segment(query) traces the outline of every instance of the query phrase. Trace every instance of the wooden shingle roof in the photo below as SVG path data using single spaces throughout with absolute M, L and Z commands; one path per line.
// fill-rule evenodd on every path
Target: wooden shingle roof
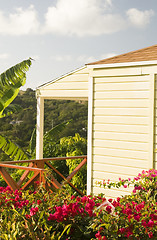
M 157 60 L 157 45 L 152 45 L 154 46 L 147 47 L 139 50 L 133 51 L 123 54 L 119 55 L 109 58 L 94 62 L 87 64 L 88 65 L 105 64 L 122 63 L 131 62 L 135 62 L 148 61 Z

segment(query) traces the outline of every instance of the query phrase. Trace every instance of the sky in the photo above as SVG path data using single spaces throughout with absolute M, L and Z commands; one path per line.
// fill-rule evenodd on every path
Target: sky
M 35 89 L 39 86 L 56 78 L 83 66 L 87 63 L 146 47 L 157 44 L 157 0 L 4 0 L 0 0 L 0 73 L 12 66 L 30 57 L 34 59 L 31 67 L 27 75 L 27 80 L 24 89 L 30 88 Z

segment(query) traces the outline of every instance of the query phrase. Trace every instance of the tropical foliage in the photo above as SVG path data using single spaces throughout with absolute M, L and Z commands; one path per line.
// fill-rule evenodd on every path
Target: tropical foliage
M 29 159 L 29 155 L 22 149 L 16 144 L 9 139 L 1 135 L 0 136 L 0 149 L 12 159 L 15 160 L 24 160 Z
M 103 180 L 100 185 L 108 188 L 115 187 L 122 187 L 126 188 L 132 185 L 133 189 L 132 194 L 112 199 L 105 200 L 107 199 L 102 195 L 96 196 L 86 196 L 80 197 L 75 195 L 71 195 L 64 189 L 63 189 L 56 193 L 50 192 L 46 192 L 40 185 L 37 191 L 33 192 L 17 190 L 13 192 L 9 187 L 4 188 L 0 186 L 0 201 L 1 205 L 0 212 L 0 224 L 1 240 L 37 239 L 70 240 L 112 240 L 121 239 L 140 240 L 157 239 L 157 202 L 156 198 L 157 190 L 157 170 L 150 170 L 148 171 L 144 171 L 132 180 L 130 179 L 120 179 L 119 182 L 114 183 Z
M 97 215 L 98 217 L 96 221 L 93 226 L 93 228 L 98 230 L 97 235 L 97 239 L 131 239 L 147 240 L 148 239 L 157 239 L 157 183 L 157 171 L 153 169 L 146 171 L 143 170 L 141 174 L 140 172 L 133 180 L 129 179 L 119 179 L 119 182 L 114 183 L 109 181 L 102 181 L 98 183 L 101 186 L 108 188 L 114 187 L 118 188 L 122 187 L 127 188 L 131 185 L 133 187 L 132 194 L 119 198 L 112 200 L 111 198 L 109 201 L 111 205 L 105 206 L 105 212 L 100 210 Z
M 25 91 L 20 91 L 18 95 L 13 102 L 13 103 L 21 106 L 21 110 L 15 114 L 14 113 L 8 117 L 0 119 L 0 125 L 4 127 L 0 129 L 0 134 L 4 136 L 12 141 L 22 148 L 26 154 L 30 149 L 30 141 L 32 133 L 36 123 L 36 103 L 35 92 L 29 88 Z M 74 136 L 77 131 L 82 137 L 86 138 L 87 128 L 87 102 L 81 102 L 58 100 L 45 100 L 45 118 L 44 127 L 45 125 L 44 131 L 47 132 L 52 128 L 64 122 L 70 122 L 62 131 L 60 138 L 70 136 Z M 10 159 L 7 155 L 0 151 L 0 159 L 1 161 Z M 57 155 L 51 155 L 51 157 Z M 69 121 L 72 119 L 74 121 Z
M 0 75 L 0 119 L 8 114 L 9 114 L 8 111 L 3 114 L 4 110 L 8 107 L 18 94 L 20 87 L 24 85 L 26 81 L 26 73 L 31 65 L 31 59 L 27 59 L 29 60 L 24 60 L 24 61 L 10 68 L 4 72 Z
M 77 132 L 74 137 L 70 136 L 61 138 L 59 141 L 52 141 L 50 138 L 50 141 L 46 141 L 44 145 L 44 158 L 64 156 L 75 156 L 86 155 L 87 153 L 87 140 L 79 135 Z M 65 161 L 55 161 L 51 164 L 65 176 L 69 175 L 76 167 L 82 160 L 83 159 L 77 159 L 73 160 L 69 159 Z M 86 165 L 84 165 L 81 169 L 73 178 L 71 182 L 77 187 L 81 190 L 84 191 L 86 190 L 87 172 Z M 62 180 L 57 176 L 56 174 L 57 180 Z M 72 191 L 71 187 L 68 191 Z
M 15 105 L 11 104 L 18 94 L 19 93 L 20 87 L 24 85 L 26 81 L 26 73 L 31 65 L 31 59 L 27 59 L 29 60 L 25 60 L 18 64 L 10 68 L 0 75 L 0 118 L 6 117 L 7 116 L 13 113 L 18 111 L 20 107 L 16 104 Z M 16 159 L 26 159 L 28 158 L 27 154 L 22 151 L 17 145 L 10 140 L 5 137 L 6 136 L 0 135 L 0 148 L 12 158 Z

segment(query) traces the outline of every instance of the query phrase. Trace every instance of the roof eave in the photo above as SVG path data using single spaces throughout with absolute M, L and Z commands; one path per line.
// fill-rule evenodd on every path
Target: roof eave
M 47 82 L 43 84 L 38 86 L 36 89 L 37 90 L 43 87 L 45 87 L 50 84 L 54 83 L 59 80 L 72 74 L 87 67 L 86 65 L 84 66 L 83 66 L 74 70 L 62 75 L 61 76 L 49 81 L 50 82 Z
M 153 65 L 157 65 L 157 60 L 151 60 L 153 61 L 148 61 L 132 62 L 128 62 L 118 63 L 102 64 L 86 64 L 87 68 L 95 69 L 98 68 L 110 68 L 123 67 L 136 66 L 140 66 Z

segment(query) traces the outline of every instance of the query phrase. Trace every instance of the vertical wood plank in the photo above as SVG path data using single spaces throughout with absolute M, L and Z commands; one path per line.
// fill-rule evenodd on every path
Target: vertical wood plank
M 151 74 L 150 75 L 150 125 L 149 138 L 149 142 L 150 146 L 149 153 L 150 157 L 149 155 L 148 167 L 149 169 L 154 167 L 154 138 L 155 140 L 154 132 L 155 134 L 154 129 L 154 121 L 155 115 L 154 117 L 155 111 L 155 98 L 154 100 L 155 96 L 155 74 L 153 73 Z
M 89 77 L 89 87 L 88 92 L 89 90 L 88 97 L 88 137 L 88 143 L 87 154 L 88 158 L 87 165 L 87 195 L 90 195 L 92 191 L 92 151 L 93 145 L 92 147 L 93 131 L 93 77 Z
M 44 121 L 44 98 L 40 97 L 37 97 L 37 121 L 36 138 L 36 159 L 42 159 L 43 157 L 43 137 Z

